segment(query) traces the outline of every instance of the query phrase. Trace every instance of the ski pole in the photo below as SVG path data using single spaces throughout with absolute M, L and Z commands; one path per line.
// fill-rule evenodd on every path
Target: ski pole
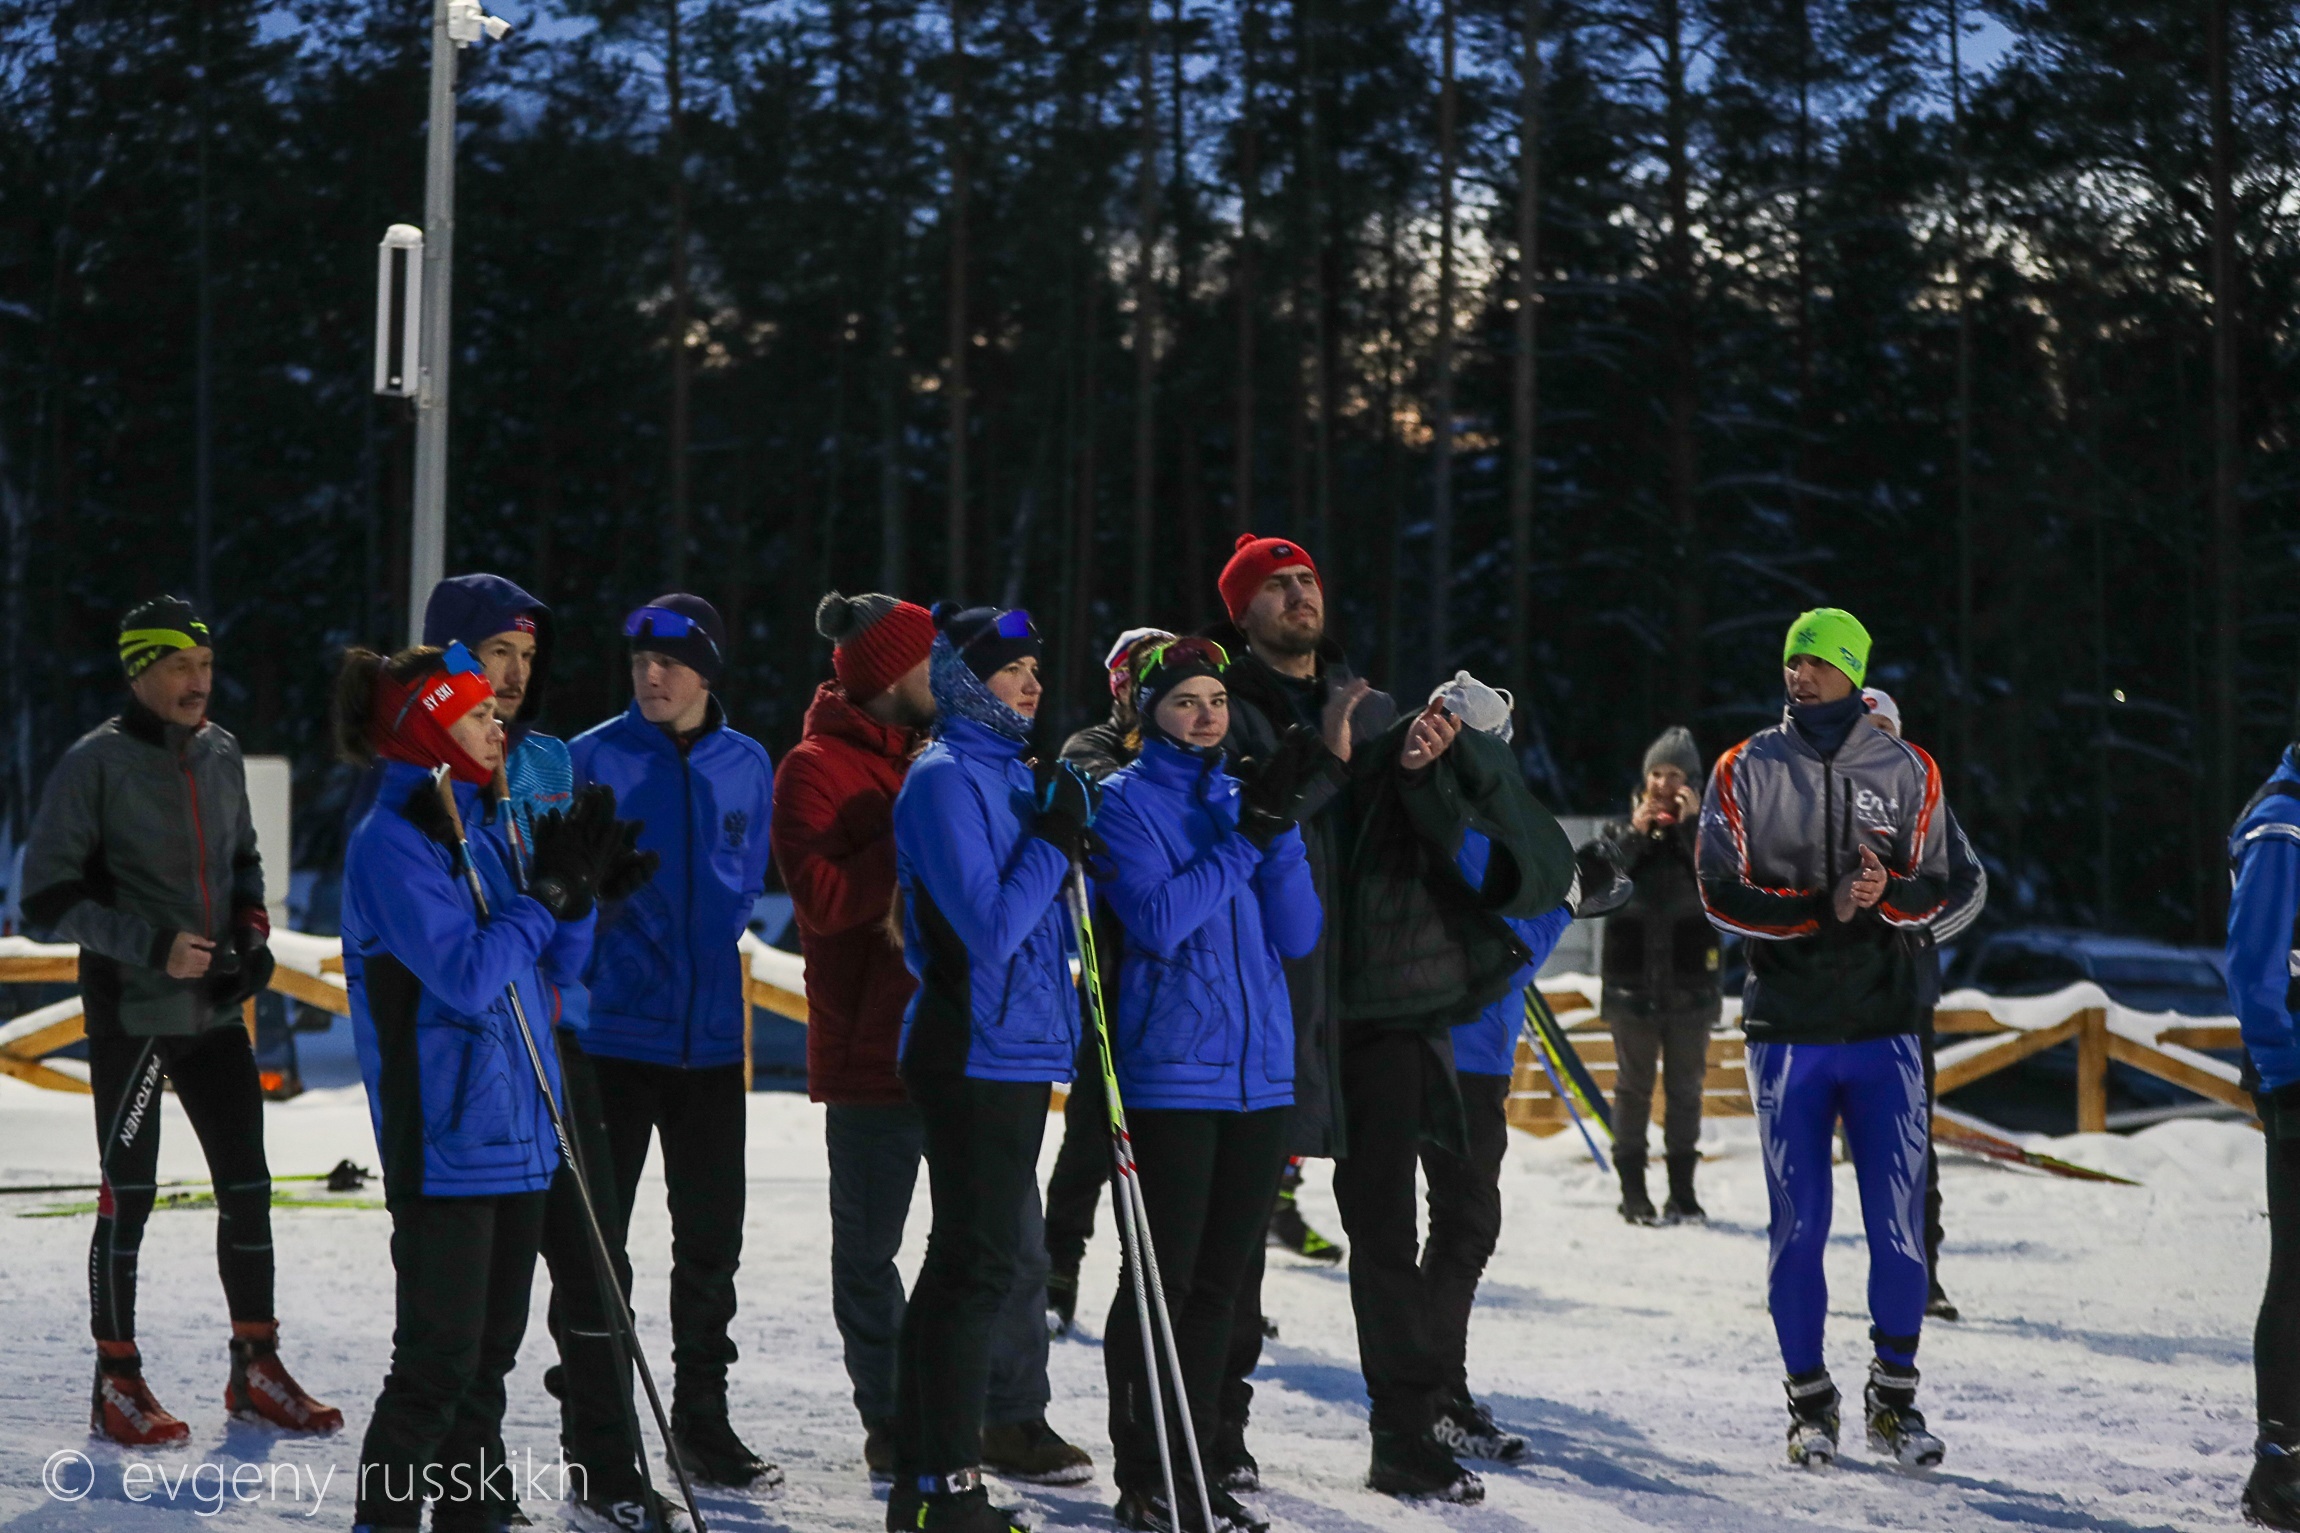
M 1575 1101 L 1575 1094 L 1568 1090 L 1549 1054 L 1548 1043 L 1533 1018 L 1531 992 L 1529 987 L 1527 1007 L 1529 1012 L 1523 1031 L 1533 1045 L 1533 1051 L 1550 1083 L 1553 1093 L 1566 1107 L 1587 1148 L 1602 1171 L 1610 1173 L 1611 1167 L 1585 1122 Z
M 1114 1167 L 1113 1200 L 1121 1221 L 1121 1233 L 1141 1331 L 1150 1405 L 1170 1514 L 1179 1528 L 1181 1513 L 1160 1387 L 1158 1341 L 1163 1340 L 1179 1420 L 1205 1528 L 1216 1527 L 1190 1410 L 1171 1315 L 1165 1298 L 1116 1075 L 1083 867 L 1074 859 L 1066 888 L 1080 965 L 1080 983 L 1095 1036 L 1108 1109 Z M 1164 1330 L 1153 1326 L 1153 1311 Z
M 557 1100 L 514 980 L 506 985 L 505 994 L 585 1218 L 596 1265 L 604 1272 L 606 1293 L 629 1346 L 629 1354 L 648 1400 L 695 1533 L 708 1532 L 636 1331 L 635 1317 L 613 1272 L 612 1258 L 571 1134 Z M 449 783 L 446 767 L 434 769 L 434 781 L 456 835 L 463 869 L 482 923 L 491 918 L 484 890 L 468 847 L 464 826 Z M 643 1451 L 638 1456 L 642 1476 L 648 1472 Z

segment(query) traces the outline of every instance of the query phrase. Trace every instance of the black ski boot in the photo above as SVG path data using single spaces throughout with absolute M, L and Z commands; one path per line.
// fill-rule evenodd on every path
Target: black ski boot
M 1929 1280 L 1929 1293 L 1925 1312 L 1928 1317 L 1945 1321 L 1954 1322 L 1961 1318 L 1961 1312 L 1958 1306 L 1946 1293 L 1936 1278 Z
M 1889 1455 L 1904 1467 L 1937 1468 L 1946 1454 L 1941 1440 L 1928 1431 L 1923 1413 L 1916 1408 L 1915 1397 L 1920 1374 L 1914 1366 L 1898 1367 L 1879 1358 L 1872 1362 L 1865 1394 L 1868 1440 L 1872 1451 Z
M 891 1419 L 867 1423 L 863 1453 L 869 1477 L 873 1482 L 891 1482 L 894 1477 L 894 1427 Z
M 1697 1199 L 1694 1188 L 1695 1173 L 1701 1158 L 1698 1151 L 1669 1154 L 1666 1158 L 1669 1193 L 1662 1215 L 1663 1223 L 1674 1224 L 1689 1222 L 1705 1224 L 1706 1216 Z
M 2241 1510 L 2247 1522 L 2268 1528 L 2300 1533 L 2300 1452 L 2263 1434 L 2257 1439 L 2255 1463 L 2241 1496 Z
M 1225 1418 L 1218 1424 L 1205 1467 L 1214 1484 L 1226 1492 L 1249 1493 L 1261 1490 L 1258 1462 L 1246 1445 L 1246 1421 Z
M 922 1529 L 941 1533 L 1028 1533 L 1028 1528 L 1014 1511 L 994 1506 L 982 1484 L 979 1469 L 971 1468 L 946 1476 L 931 1477 L 937 1488 L 926 1491 L 917 1478 L 898 1478 L 889 1495 L 885 1526 L 888 1533 L 918 1533 Z
M 576 1503 L 576 1523 L 580 1527 L 606 1533 L 692 1533 L 693 1523 L 684 1505 L 635 1484 L 611 1490 L 604 1487 L 594 1487 Z
M 782 1469 L 756 1454 L 736 1435 L 723 1408 L 708 1412 L 687 1410 L 674 1405 L 672 1416 L 672 1431 L 685 1467 L 693 1478 L 716 1485 L 765 1491 L 779 1490 L 785 1481 Z
M 1616 1168 L 1623 1193 L 1618 1211 L 1629 1224 L 1651 1226 L 1659 1223 L 1659 1217 L 1646 1190 L 1646 1160 L 1642 1154 L 1632 1155 L 1616 1149 Z
M 1831 1467 L 1837 1454 L 1840 1428 L 1840 1395 L 1825 1368 L 1806 1375 L 1792 1376 L 1785 1381 L 1790 1417 L 1787 1439 L 1787 1455 L 1792 1465 L 1812 1469 Z
M 1457 1461 L 1451 1452 L 1428 1432 L 1410 1433 L 1374 1429 L 1368 1483 L 1373 1490 L 1393 1496 L 1466 1504 L 1482 1502 L 1485 1493 L 1482 1479 Z
M 1169 1505 L 1162 1484 L 1147 1488 L 1123 1488 L 1111 1513 L 1120 1526 L 1142 1533 L 1205 1533 L 1204 1522 L 1194 1489 L 1185 1481 L 1177 1488 L 1183 1504 L 1179 1521 Z M 1227 1493 L 1215 1488 L 1207 1497 L 1214 1517 L 1212 1533 L 1267 1533 L 1269 1523 Z
M 986 1426 L 981 1433 L 982 1467 L 1005 1479 L 1043 1485 L 1066 1485 L 1086 1482 L 1094 1477 L 1093 1460 L 1087 1451 L 1069 1443 L 1050 1427 L 1043 1416 L 1029 1421 Z
M 1520 1462 L 1530 1450 L 1525 1437 L 1506 1431 L 1497 1424 L 1489 1408 L 1475 1400 L 1465 1388 L 1455 1388 L 1440 1401 L 1432 1432 L 1437 1441 L 1458 1457 L 1506 1463 Z

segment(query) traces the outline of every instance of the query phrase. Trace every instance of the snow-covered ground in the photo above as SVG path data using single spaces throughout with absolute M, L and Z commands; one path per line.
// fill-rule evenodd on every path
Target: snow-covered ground
M 1815 1476 L 1784 1465 L 1778 1360 L 1763 1303 L 1765 1201 L 1750 1122 L 1712 1123 L 1702 1184 L 1707 1228 L 1627 1229 L 1613 1213 L 1614 1191 L 1573 1139 L 1514 1136 L 1505 1172 L 1506 1226 L 1472 1328 L 1472 1384 L 1535 1448 L 1526 1466 L 1489 1472 L 1482 1508 L 1402 1506 L 1365 1490 L 1366 1418 L 1344 1275 L 1273 1254 L 1266 1300 L 1283 1333 L 1265 1355 L 1251 1439 L 1270 1489 L 1258 1502 L 1281 1528 L 1539 1530 L 1853 1528 L 2126 1530 L 2229 1527 L 2251 1440 L 2250 1332 L 2267 1250 L 2259 1135 L 2231 1124 L 2174 1121 L 2129 1138 L 2086 1136 L 2053 1143 L 2056 1154 L 2139 1179 L 2141 1188 L 2085 1184 L 1953 1157 L 1944 1166 L 1949 1242 L 1942 1273 L 1967 1318 L 1927 1328 L 1924 1403 L 1951 1451 L 1943 1471 L 1916 1477 L 1877 1468 L 1853 1429 L 1841 1467 Z M 86 1217 L 15 1217 L 67 1199 L 6 1196 L 0 1210 L 0 1528 L 136 1530 L 287 1522 L 345 1528 L 359 1437 L 388 1360 L 392 1287 L 386 1214 L 377 1209 L 282 1210 L 275 1219 L 285 1356 L 305 1385 L 347 1410 L 347 1433 L 330 1441 L 287 1440 L 223 1417 L 224 1321 L 208 1211 L 157 1212 L 143 1247 L 141 1337 L 156 1394 L 194 1427 L 187 1449 L 133 1455 L 87 1439 Z M 795 1095 L 753 1096 L 747 1229 L 734 1386 L 737 1424 L 789 1471 L 788 1490 L 773 1500 L 708 1493 L 705 1512 L 720 1529 L 879 1529 L 884 1506 L 867 1481 L 828 1300 L 828 1228 L 819 1110 Z M 94 1169 L 88 1098 L 45 1093 L 0 1076 L 0 1184 L 89 1179 Z M 343 1156 L 375 1162 L 363 1097 L 351 1086 L 316 1090 L 268 1110 L 274 1172 L 321 1172 Z M 1850 1168 L 1840 1168 L 1830 1348 L 1840 1377 L 1856 1396 L 1864 1357 L 1863 1257 Z M 1055 1343 L 1053 1424 L 1108 1464 L 1100 1346 L 1091 1339 Z M 538 1318 L 512 1382 L 507 1442 L 546 1465 L 555 1457 L 556 1411 L 539 1380 L 551 1352 Z M 648 1190 L 631 1236 L 646 1343 L 664 1368 L 668 1229 L 658 1189 Z M 1044 1526 L 1109 1528 L 1107 1478 L 1071 1491 L 1009 1490 Z M 1081 1308 L 1097 1334 L 1117 1279 L 1106 1202 Z M 171 1098 L 165 1120 L 162 1176 L 204 1177 L 196 1143 Z M 1321 1167 L 1303 1195 L 1312 1222 L 1341 1234 Z M 62 1503 L 43 1489 L 43 1467 L 68 1449 L 56 1472 L 85 1502 Z M 912 1271 L 926 1226 L 924 1178 L 904 1263 Z M 563 1513 L 534 1495 L 527 1507 L 542 1529 L 561 1527 Z M 307 1071 L 340 1042 L 305 1038 Z

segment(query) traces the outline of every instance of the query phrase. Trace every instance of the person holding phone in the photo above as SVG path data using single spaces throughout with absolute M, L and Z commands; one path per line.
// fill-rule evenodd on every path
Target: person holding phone
M 1719 940 L 1702 903 L 1695 864 L 1703 761 L 1689 729 L 1672 725 L 1648 745 L 1629 820 L 1606 823 L 1591 846 L 1632 883 L 1629 902 L 1607 919 L 1602 945 L 1603 1012 L 1616 1044 L 1615 1161 L 1621 1188 L 1620 1214 L 1630 1224 L 1697 1222 L 1706 1217 L 1694 1193 L 1709 1036 L 1720 1017 Z M 1657 1215 L 1647 1191 L 1647 1131 L 1658 1064 L 1667 1089 L 1664 1140 L 1669 1190 L 1666 1209 Z

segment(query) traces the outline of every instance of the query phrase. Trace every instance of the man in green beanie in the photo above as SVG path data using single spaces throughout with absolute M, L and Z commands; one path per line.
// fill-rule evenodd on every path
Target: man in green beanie
M 1727 750 L 1714 766 L 1704 801 L 1696 853 L 1702 893 L 1711 923 L 1744 939 L 1750 959 L 1742 1010 L 1771 1208 L 1768 1300 L 1787 1374 L 1790 1461 L 1822 1467 L 1837 1456 L 1839 1406 L 1823 1353 L 1834 1129 L 1841 1119 L 1857 1178 L 1869 1251 L 1872 1360 L 1864 1403 L 1871 1451 L 1910 1467 L 1938 1465 L 1945 1451 L 1916 1406 L 1916 1354 L 1928 1293 L 1923 1210 L 1927 1124 L 1922 1036 L 1927 998 L 1917 968 L 1921 934 L 1949 910 L 1948 818 L 1937 767 L 1921 749 L 1865 724 L 1870 635 L 1850 613 L 1825 607 L 1800 615 L 1783 645 L 1784 721 Z

